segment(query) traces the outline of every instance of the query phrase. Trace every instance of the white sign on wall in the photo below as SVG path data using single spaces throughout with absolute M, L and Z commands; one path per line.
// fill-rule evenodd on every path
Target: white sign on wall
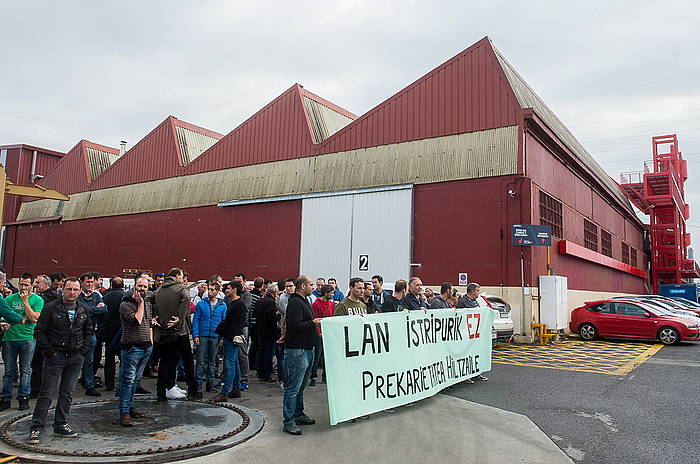
M 465 272 L 463 272 L 458 274 L 458 285 L 460 286 L 464 286 L 468 285 L 468 274 Z

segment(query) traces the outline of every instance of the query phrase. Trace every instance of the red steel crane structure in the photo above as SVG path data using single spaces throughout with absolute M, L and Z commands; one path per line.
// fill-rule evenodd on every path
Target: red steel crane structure
M 700 277 L 700 269 L 695 261 L 687 258 L 687 248 L 690 244 L 690 235 L 686 231 L 686 221 L 689 217 L 689 206 L 685 203 L 684 183 L 687 179 L 687 164 L 678 148 L 677 134 L 652 137 L 653 160 L 644 162 L 644 171 L 622 173 L 620 186 L 628 198 L 644 213 L 650 215 L 651 272 L 653 293 L 658 293 L 660 284 L 679 284 L 689 278 Z

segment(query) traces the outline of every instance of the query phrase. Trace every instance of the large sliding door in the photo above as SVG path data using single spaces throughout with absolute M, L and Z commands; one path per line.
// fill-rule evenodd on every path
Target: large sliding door
M 381 274 L 386 282 L 393 282 L 399 279 L 407 279 L 410 275 L 412 199 L 412 187 L 403 187 L 364 193 L 350 193 L 304 199 L 302 205 L 301 273 L 309 275 L 313 280 L 317 277 L 336 277 L 341 290 L 345 292 L 350 277 L 360 277 L 369 281 L 372 275 Z

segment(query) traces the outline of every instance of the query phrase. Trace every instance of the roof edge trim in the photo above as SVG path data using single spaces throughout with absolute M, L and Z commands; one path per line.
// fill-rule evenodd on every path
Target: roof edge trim
M 316 192 L 312 193 L 289 195 L 267 198 L 261 198 L 245 200 L 234 200 L 218 203 L 217 207 L 224 207 L 276 202 L 308 199 L 313 198 L 344 196 L 358 194 L 402 190 L 412 189 L 414 184 L 401 184 L 399 185 L 383 186 L 357 189 L 337 191 Z

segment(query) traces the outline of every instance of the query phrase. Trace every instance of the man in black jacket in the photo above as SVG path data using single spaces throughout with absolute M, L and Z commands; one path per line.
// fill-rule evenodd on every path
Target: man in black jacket
M 121 277 L 115 276 L 110 279 L 110 289 L 103 295 L 103 301 L 107 307 L 107 312 L 104 317 L 102 324 L 97 331 L 98 344 L 104 343 L 105 347 L 104 378 L 104 383 L 107 391 L 113 391 L 115 387 L 116 365 L 116 358 L 120 355 L 112 347 L 112 342 L 119 331 L 121 327 L 119 308 L 122 300 L 125 294 L 124 289 L 124 283 Z
M 264 295 L 256 304 L 255 310 L 256 328 L 255 333 L 259 350 L 257 359 L 258 363 L 258 369 L 257 374 L 259 379 L 263 382 L 272 382 L 272 362 L 274 355 L 276 342 L 280 336 L 280 331 L 277 325 L 278 320 L 277 311 L 278 311 L 276 297 L 278 290 L 278 284 L 269 284 Z M 281 372 L 277 374 L 280 380 L 283 376 Z
M 285 365 L 287 372 L 283 401 L 283 431 L 293 435 L 301 435 L 303 431 L 297 426 L 315 424 L 315 420 L 310 418 L 304 413 L 303 392 L 309 381 L 313 360 L 313 351 L 316 335 L 315 326 L 320 324 L 321 318 L 314 318 L 311 306 L 307 298 L 312 292 L 313 284 L 310 278 L 302 275 L 295 280 L 295 292 L 289 298 L 286 310 Z
M 90 342 L 93 332 L 89 309 L 76 301 L 82 289 L 77 277 L 69 277 L 64 281 L 62 297 L 46 305 L 42 311 L 35 327 L 35 337 L 37 341 L 37 348 L 45 355 L 40 393 L 34 409 L 29 436 L 26 443 L 39 444 L 40 436 L 46 424 L 48 410 L 58 387 L 58 396 L 53 427 L 55 437 L 76 437 L 77 433 L 70 428 L 68 421 L 72 398 L 85 356 L 90 346 Z

